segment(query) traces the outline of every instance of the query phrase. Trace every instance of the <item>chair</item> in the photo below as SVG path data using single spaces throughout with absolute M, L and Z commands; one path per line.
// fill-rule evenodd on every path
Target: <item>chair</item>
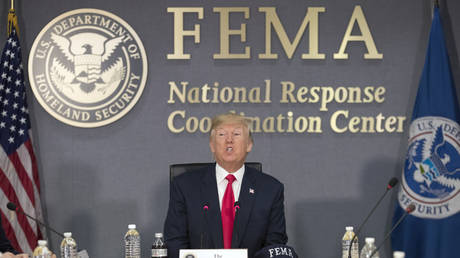
M 187 171 L 197 170 L 204 167 L 214 164 L 215 163 L 185 163 L 181 164 L 174 164 L 170 165 L 170 182 L 172 182 L 174 178 L 175 177 Z M 262 171 L 262 164 L 259 162 L 246 162 L 245 165 L 259 171 Z

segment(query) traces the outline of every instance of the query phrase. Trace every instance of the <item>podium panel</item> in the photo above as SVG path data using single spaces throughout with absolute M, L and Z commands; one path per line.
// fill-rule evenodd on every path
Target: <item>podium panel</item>
M 179 253 L 179 258 L 248 258 L 248 253 L 247 249 L 181 249 Z

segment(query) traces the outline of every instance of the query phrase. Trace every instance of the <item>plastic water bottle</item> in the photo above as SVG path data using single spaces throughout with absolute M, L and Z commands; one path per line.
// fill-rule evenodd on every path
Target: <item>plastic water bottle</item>
M 38 245 L 35 249 L 33 253 L 33 258 L 51 258 L 51 251 L 48 249 L 46 240 L 38 240 Z
M 362 258 L 370 258 L 370 256 L 376 249 L 375 242 L 375 238 L 370 237 L 366 237 L 365 240 L 365 245 L 362 250 L 360 256 Z M 377 252 L 371 257 L 374 258 L 379 258 L 379 253 Z
M 61 254 L 61 258 L 77 258 L 77 246 L 76 242 L 72 237 L 72 233 L 70 232 L 65 232 L 64 235 L 65 238 L 62 240 L 60 248 Z
M 153 241 L 151 252 L 152 250 L 152 258 L 167 258 L 168 256 L 167 248 L 164 241 L 163 237 L 163 233 L 155 233 L 155 237 L 154 242 Z
M 128 230 L 124 237 L 125 247 L 125 258 L 139 258 L 141 257 L 140 244 L 140 235 L 138 231 L 136 229 L 136 225 L 134 224 L 129 224 L 128 226 Z
M 348 258 L 350 243 L 351 245 L 351 241 L 354 236 L 353 228 L 354 227 L 350 226 L 345 227 L 346 231 L 343 237 L 342 242 L 342 258 Z M 353 241 L 353 243 L 351 249 L 351 258 L 359 258 L 358 238 L 356 237 Z
M 401 251 L 394 251 L 393 254 L 393 258 L 405 258 L 405 253 Z

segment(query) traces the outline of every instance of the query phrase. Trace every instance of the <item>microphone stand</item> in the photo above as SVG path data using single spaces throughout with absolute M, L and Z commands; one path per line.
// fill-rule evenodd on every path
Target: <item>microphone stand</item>
M 353 243 L 354 240 L 358 235 L 361 231 L 364 224 L 365 224 L 384 198 L 391 188 L 387 188 L 383 195 L 382 195 L 378 201 L 367 216 L 354 235 L 350 243 L 348 253 L 348 258 L 351 258 L 351 250 Z
M 239 241 L 239 234 L 237 221 L 240 207 L 239 204 L 238 200 L 237 202 L 234 203 L 235 212 L 234 227 L 235 228 L 236 226 L 235 238 L 237 244 Z
M 207 245 L 207 230 L 206 228 L 201 234 L 201 244 L 200 242 L 201 249 L 205 248 Z M 203 207 L 203 211 L 204 221 L 206 225 L 204 226 L 207 228 L 207 213 L 209 208 L 207 204 L 207 202 Z
M 19 212 L 20 213 L 26 216 L 36 222 L 48 229 L 52 231 L 54 233 L 58 235 L 63 238 L 65 238 L 66 237 L 62 234 L 58 232 L 52 228 L 48 225 L 29 215 L 24 212 L 17 207 L 16 206 L 15 204 L 10 202 L 10 203 L 7 204 L 7 208 L 13 211 Z
M 392 177 L 394 178 L 391 178 L 384 193 L 380 198 L 376 204 L 374 206 L 363 222 L 358 228 L 357 232 L 354 235 L 350 243 L 348 253 L 348 258 L 351 258 L 351 250 L 353 243 L 354 239 L 358 236 L 362 229 L 362 228 L 366 223 L 370 217 L 382 201 L 388 192 L 398 183 L 398 179 L 396 177 Z
M 379 250 L 392 233 L 407 216 L 414 210 L 415 210 L 415 206 L 413 203 L 406 208 L 405 212 L 394 225 L 389 232 L 385 235 L 384 239 L 379 245 L 371 254 L 369 257 L 370 258 Z

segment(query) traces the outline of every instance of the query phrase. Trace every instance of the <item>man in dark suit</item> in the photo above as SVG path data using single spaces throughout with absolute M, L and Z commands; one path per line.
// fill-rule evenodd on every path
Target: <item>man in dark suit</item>
M 250 168 L 244 165 L 247 154 L 251 151 L 253 144 L 249 129 L 249 120 L 236 114 L 229 113 L 213 117 L 209 145 L 217 164 L 198 171 L 187 172 L 175 178 L 171 185 L 169 207 L 164 230 L 166 243 L 168 247 L 168 257 L 173 258 L 179 257 L 179 249 L 220 248 L 248 248 L 248 257 L 253 257 L 256 251 L 266 246 L 274 244 L 286 244 L 287 238 L 285 227 L 284 204 L 284 189 L 282 184 L 273 177 Z M 239 205 L 238 214 L 235 222 L 235 200 Z

